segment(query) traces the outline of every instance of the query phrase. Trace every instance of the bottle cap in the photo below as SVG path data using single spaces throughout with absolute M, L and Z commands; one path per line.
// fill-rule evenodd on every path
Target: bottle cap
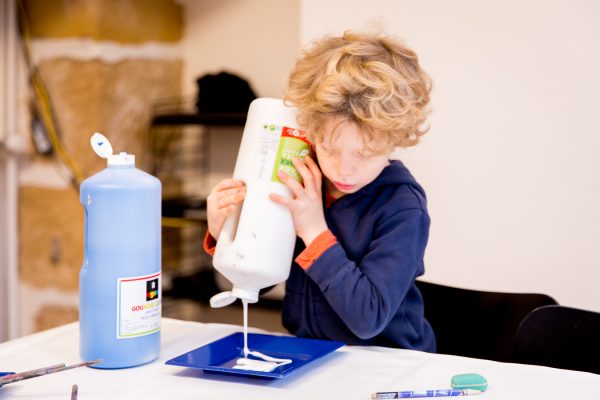
M 256 303 L 258 300 L 258 291 L 256 290 L 241 289 L 239 288 L 233 287 L 232 292 L 233 295 L 241 300 L 246 301 L 249 303 Z
M 210 302 L 211 307 L 216 308 L 220 308 L 231 304 L 235 302 L 236 298 L 231 291 L 226 291 L 217 294 L 211 297 Z
M 110 142 L 105 136 L 100 133 L 96 132 L 92 136 L 90 140 L 91 145 L 96 154 L 101 157 L 107 159 L 107 164 L 115 166 L 131 166 L 135 165 L 135 156 L 124 152 L 122 152 L 116 155 L 113 155 L 113 150 L 112 146 Z
M 105 136 L 97 132 L 92 135 L 90 141 L 93 149 L 97 155 L 103 158 L 107 158 L 113 154 L 113 149 L 109 141 Z
M 227 291 L 219 293 L 211 297 L 210 302 L 211 307 L 216 308 L 220 308 L 232 304 L 237 299 L 251 303 L 256 303 L 258 300 L 258 291 L 254 290 L 241 289 L 233 287 L 232 291 Z
M 122 152 L 118 154 L 114 154 L 109 156 L 107 161 L 108 165 L 121 166 L 127 166 L 131 165 L 131 166 L 135 165 L 135 156 L 130 154 L 127 154 L 126 152 Z

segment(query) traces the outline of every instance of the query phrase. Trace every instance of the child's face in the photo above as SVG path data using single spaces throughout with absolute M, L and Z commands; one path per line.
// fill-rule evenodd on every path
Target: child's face
M 389 154 L 370 154 L 365 146 L 363 134 L 355 124 L 340 116 L 334 116 L 327 119 L 323 127 L 324 131 L 324 140 L 315 146 L 319 164 L 325 178 L 325 186 L 330 195 L 336 198 L 356 192 L 374 180 L 389 163 Z

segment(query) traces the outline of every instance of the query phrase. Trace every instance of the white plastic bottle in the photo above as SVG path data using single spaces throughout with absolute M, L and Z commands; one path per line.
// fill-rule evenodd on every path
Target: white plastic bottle
M 80 331 L 80 356 L 85 361 L 103 359 L 102 363 L 93 365 L 98 368 L 125 368 L 146 363 L 158 358 L 160 347 L 161 290 L 161 185 L 158 179 L 136 168 L 134 155 L 122 153 L 113 156 L 111 145 L 103 135 L 95 133 L 91 140 L 92 146 L 99 156 L 107 158 L 108 167 L 85 180 L 80 187 L 80 199 L 85 211 L 85 240 L 84 259 L 80 274 L 80 300 L 79 309 Z
M 303 157 L 311 153 L 311 147 L 296 123 L 297 109 L 286 106 L 281 99 L 259 98 L 251 103 L 236 162 L 233 177 L 245 182 L 247 190 L 245 200 L 237 212 L 226 220 L 218 239 L 213 261 L 213 266 L 233 284 L 233 290 L 214 295 L 210 302 L 213 307 L 221 307 L 232 303 L 238 298 L 247 303 L 256 303 L 259 290 L 280 283 L 288 278 L 296 239 L 292 216 L 287 208 L 269 199 L 269 193 L 276 193 L 291 198 L 291 191 L 277 177 L 277 171 L 282 170 L 301 182 L 301 178 L 291 163 L 291 159 L 295 156 Z

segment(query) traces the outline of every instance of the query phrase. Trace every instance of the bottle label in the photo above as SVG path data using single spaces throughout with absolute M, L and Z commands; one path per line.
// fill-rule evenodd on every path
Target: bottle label
M 160 330 L 161 312 L 161 272 L 150 275 L 121 278 L 117 279 L 117 338 L 122 339 L 133 338 L 151 334 Z
M 282 171 L 298 181 L 302 183 L 302 178 L 293 165 L 291 161 L 293 157 L 298 157 L 303 158 L 312 154 L 312 148 L 310 143 L 305 137 L 304 132 L 293 128 L 271 124 L 264 124 L 260 144 L 258 168 L 257 175 L 260 179 L 269 180 L 276 182 L 281 182 L 277 176 L 278 171 Z
M 272 176 L 272 181 L 281 182 L 277 176 L 278 171 L 282 171 L 302 184 L 302 178 L 295 168 L 292 163 L 292 158 L 299 157 L 302 159 L 307 156 L 311 155 L 311 145 L 305 137 L 304 132 L 293 128 L 283 127 L 280 140 Z

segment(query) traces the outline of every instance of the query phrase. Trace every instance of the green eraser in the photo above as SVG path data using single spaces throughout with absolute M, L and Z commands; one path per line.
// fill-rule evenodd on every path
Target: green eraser
M 451 387 L 458 390 L 469 389 L 483 391 L 487 390 L 488 384 L 486 378 L 479 374 L 473 373 L 468 373 L 466 374 L 462 374 L 454 375 L 451 379 Z

